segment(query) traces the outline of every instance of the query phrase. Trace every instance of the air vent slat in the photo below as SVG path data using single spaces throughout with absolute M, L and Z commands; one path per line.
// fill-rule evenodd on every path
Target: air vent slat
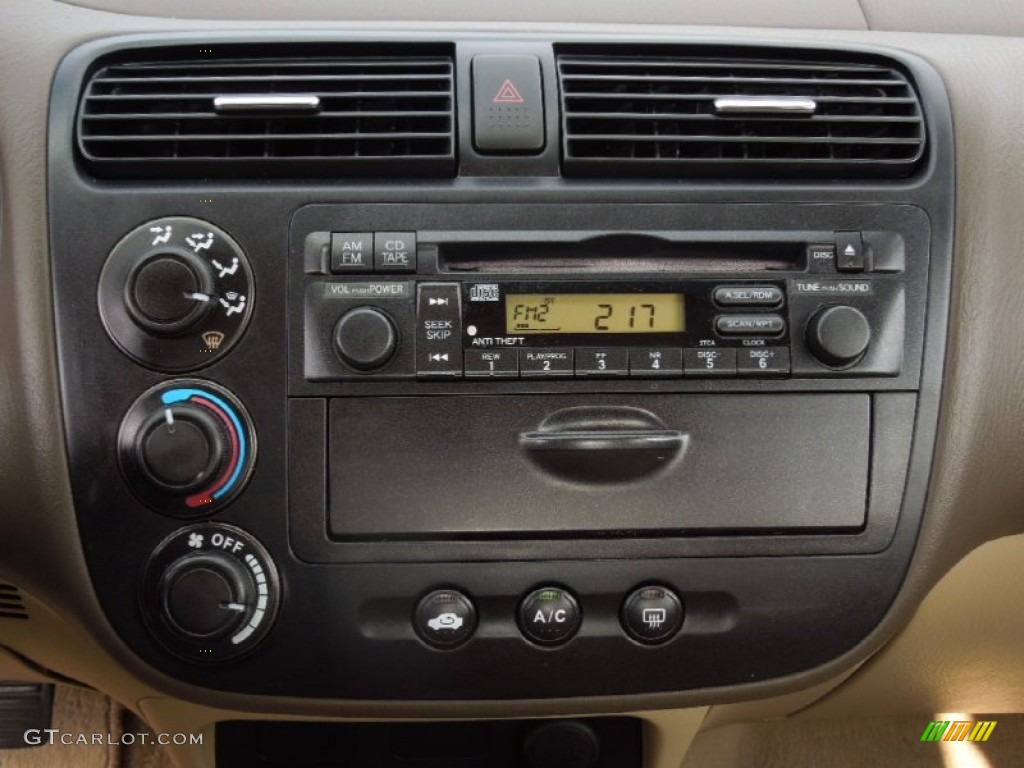
M 450 47 L 430 46 L 405 54 L 374 56 L 369 44 L 361 48 L 367 55 L 346 52 L 325 56 L 323 46 L 305 56 L 303 46 L 266 49 L 266 57 L 232 57 L 149 61 L 154 52 L 139 53 L 139 61 L 124 60 L 135 54 L 121 54 L 118 61 L 100 66 L 87 83 L 80 105 L 77 134 L 80 157 L 97 176 L 141 178 L 248 177 L 366 176 L 393 177 L 454 175 L 455 165 L 455 118 L 454 67 Z M 214 108 L 215 97 L 230 97 L 244 106 L 231 110 Z M 376 50 L 394 52 L 396 47 L 380 46 Z
M 612 176 L 685 176 L 705 173 L 738 178 L 769 175 L 780 178 L 902 177 L 913 173 L 925 153 L 925 128 L 919 100 L 905 73 L 889 62 L 793 61 L 768 57 L 731 58 L 644 55 L 644 49 L 631 49 L 640 55 L 608 54 L 558 55 L 558 70 L 562 106 L 563 168 L 566 175 Z M 784 107 L 799 101 L 799 113 L 782 114 Z M 716 107 L 716 100 L 737 103 L 724 106 Z
M 20 592 L 17 587 L 9 584 L 0 583 L 0 619 L 18 619 L 22 620 L 30 618 L 27 611 Z

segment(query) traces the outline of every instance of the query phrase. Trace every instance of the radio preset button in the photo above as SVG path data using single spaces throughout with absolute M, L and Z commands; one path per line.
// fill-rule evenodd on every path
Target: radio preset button
M 756 337 L 775 336 L 784 332 L 786 326 L 785 321 L 781 316 L 773 314 L 737 314 L 735 315 L 721 315 L 716 318 L 715 325 L 717 331 L 722 335 Z
M 630 376 L 635 377 L 677 377 L 683 375 L 683 357 L 681 348 L 635 348 L 630 350 Z
M 690 376 L 735 376 L 737 372 L 737 357 L 735 349 L 709 347 L 707 348 L 683 349 L 685 375 Z
M 334 232 L 331 236 L 330 272 L 336 274 L 369 273 L 373 271 L 372 255 L 373 251 L 373 233 L 340 233 Z
M 558 349 L 524 349 L 520 350 L 519 360 L 521 376 L 525 378 L 558 377 L 571 377 L 574 372 L 574 350 L 562 348 Z
M 577 376 L 592 378 L 605 377 L 624 377 L 628 375 L 629 361 L 628 349 L 622 348 L 604 349 L 600 348 L 576 348 L 575 353 L 575 372 Z
M 374 235 L 374 267 L 376 272 L 415 272 L 417 267 L 416 232 L 379 232 Z
M 459 283 L 421 283 L 418 287 L 417 303 L 416 362 L 417 376 L 421 378 L 451 378 L 461 376 L 463 372 L 462 321 Z
M 519 350 L 514 348 L 501 348 L 499 349 L 470 349 L 465 351 L 464 356 L 465 375 L 469 377 L 492 378 L 513 378 L 519 376 Z
M 782 304 L 783 298 L 782 288 L 768 285 L 762 286 L 752 285 L 754 286 L 721 286 L 714 289 L 713 294 L 714 302 L 721 306 L 754 307 L 776 307 Z
M 737 350 L 737 370 L 739 375 L 746 376 L 773 375 L 790 374 L 790 356 L 789 349 L 785 347 L 749 347 Z

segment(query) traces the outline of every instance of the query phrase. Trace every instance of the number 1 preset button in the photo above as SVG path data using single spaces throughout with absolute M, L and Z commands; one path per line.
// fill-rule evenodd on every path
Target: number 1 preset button
M 537 348 L 533 349 L 523 348 L 519 352 L 520 375 L 525 378 L 562 377 L 572 377 L 574 372 L 574 349 L 547 349 Z
M 465 350 L 464 368 L 466 377 L 495 378 L 517 378 L 519 374 L 518 348 L 504 348 L 490 349 L 469 349 Z

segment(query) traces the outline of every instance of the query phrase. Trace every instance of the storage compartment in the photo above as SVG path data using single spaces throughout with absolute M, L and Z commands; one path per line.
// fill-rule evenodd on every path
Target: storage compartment
M 343 540 L 629 537 L 657 535 L 842 531 L 859 529 L 865 524 L 871 433 L 871 397 L 866 394 L 711 395 L 462 397 L 412 397 L 337 399 L 330 401 L 328 421 L 329 534 Z

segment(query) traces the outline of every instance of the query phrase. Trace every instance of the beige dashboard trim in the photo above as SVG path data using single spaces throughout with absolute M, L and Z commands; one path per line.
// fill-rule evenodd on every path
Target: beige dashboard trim
M 45 128 L 50 79 L 60 58 L 74 44 L 110 34 L 204 29 L 212 25 L 177 19 L 139 18 L 90 10 L 47 0 L 0 0 L 0 71 L 17 74 L 0 78 L 0 184 L 5 189 L 0 277 L 0 357 L 5 375 L 0 382 L 0 506 L 0 577 L 18 585 L 95 639 L 96 653 L 81 657 L 96 665 L 87 676 L 111 688 L 123 702 L 159 695 L 141 676 L 175 696 L 230 709 L 327 715 L 348 712 L 417 716 L 481 713 L 505 714 L 631 711 L 693 706 L 779 695 L 804 689 L 851 670 L 905 624 L 928 589 L 960 558 L 983 541 L 1024 530 L 1024 479 L 1017 458 L 1024 427 L 1024 390 L 1018 329 L 1024 325 L 1024 264 L 1018 256 L 1024 229 L 1017 202 L 1024 198 L 1024 98 L 1017 87 L 1024 77 L 1024 42 L 1013 39 L 855 32 L 578 25 L 572 31 L 596 35 L 622 33 L 696 37 L 777 38 L 823 43 L 829 40 L 898 46 L 929 59 L 945 77 L 953 103 L 958 153 L 957 239 L 950 358 L 935 471 L 924 526 L 906 585 L 884 622 L 866 642 L 844 657 L 811 672 L 747 686 L 679 694 L 561 701 L 375 705 L 219 694 L 181 684 L 146 669 L 111 632 L 89 584 L 71 504 L 60 419 L 48 263 L 45 193 Z M 452 24 L 458 30 L 564 32 L 564 25 Z M 425 25 L 318 24 L 318 29 L 413 32 Z M 291 27 L 295 25 L 233 22 L 233 31 Z M 0 627 L 0 644 L 8 639 Z

